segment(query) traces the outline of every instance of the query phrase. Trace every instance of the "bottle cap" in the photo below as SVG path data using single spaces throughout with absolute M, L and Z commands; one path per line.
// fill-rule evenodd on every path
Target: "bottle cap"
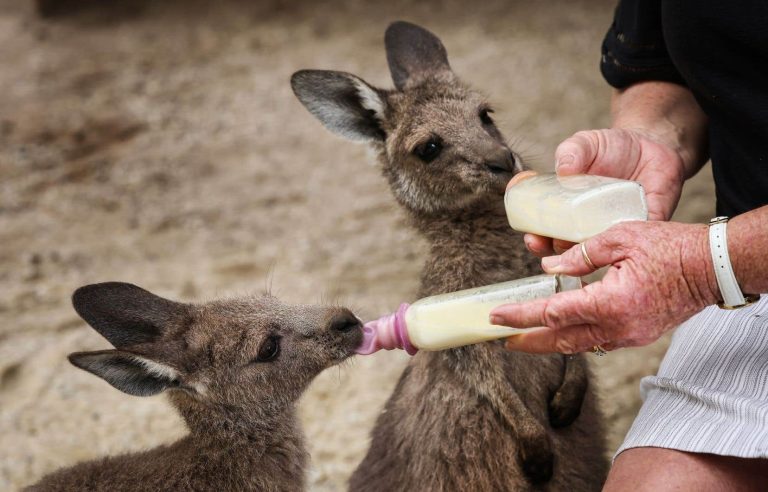
M 507 190 L 512 187 L 516 184 L 523 180 L 534 176 L 538 174 L 536 171 L 530 170 L 525 170 L 513 176 L 513 177 L 508 183 L 506 187 Z

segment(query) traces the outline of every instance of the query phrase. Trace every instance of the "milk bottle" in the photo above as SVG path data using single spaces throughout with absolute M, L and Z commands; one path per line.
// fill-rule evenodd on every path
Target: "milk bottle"
M 390 350 L 397 348 L 406 350 L 410 355 L 419 350 L 440 350 L 507 337 L 525 330 L 489 324 L 489 315 L 492 309 L 501 305 L 548 297 L 558 292 L 581 288 L 580 279 L 561 275 L 549 275 L 545 274 L 481 287 L 423 298 L 410 305 L 403 303 L 396 312 L 364 324 L 364 340 L 357 353 L 370 354 L 382 349 Z
M 554 174 L 536 174 L 532 172 L 524 172 L 516 176 L 509 185 L 505 195 L 505 208 L 510 226 L 516 230 L 574 242 L 582 242 L 620 222 L 634 220 L 647 220 L 648 211 L 643 187 L 637 182 L 601 176 L 587 175 L 558 176 Z

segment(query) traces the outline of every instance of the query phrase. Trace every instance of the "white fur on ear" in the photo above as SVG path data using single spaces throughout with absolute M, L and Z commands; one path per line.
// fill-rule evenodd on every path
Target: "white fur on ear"
M 157 394 L 171 387 L 178 387 L 180 373 L 175 369 L 165 364 L 157 362 L 136 354 L 117 350 L 103 350 L 99 351 L 71 353 L 68 358 L 72 364 L 103 379 L 116 388 L 128 394 L 136 396 L 149 396 Z
M 373 112 L 375 116 L 380 122 L 384 121 L 384 103 L 378 93 L 360 79 L 353 78 L 352 81 L 359 95 L 361 104 L 364 108 Z
M 140 356 L 132 356 L 133 360 L 144 368 L 147 372 L 153 376 L 171 381 L 178 380 L 180 374 L 175 369 L 171 367 Z M 192 381 L 183 386 L 183 389 L 192 390 L 199 395 L 204 396 L 207 394 L 207 386 L 199 381 Z
M 322 104 L 325 101 L 319 100 L 317 104 L 313 100 L 308 100 L 307 107 L 329 130 L 341 136 L 353 141 L 366 141 L 370 139 L 368 136 L 356 130 L 355 125 L 350 123 L 350 117 L 344 108 L 338 106 Z
M 300 70 L 291 76 L 291 85 L 300 102 L 331 131 L 350 140 L 361 142 L 375 142 L 382 141 L 386 138 L 381 128 L 385 113 L 386 101 L 378 91 L 356 76 L 345 72 L 316 70 Z
M 179 373 L 171 367 L 139 356 L 132 356 L 133 360 L 144 367 L 148 373 L 159 378 L 170 380 L 175 380 L 179 377 Z

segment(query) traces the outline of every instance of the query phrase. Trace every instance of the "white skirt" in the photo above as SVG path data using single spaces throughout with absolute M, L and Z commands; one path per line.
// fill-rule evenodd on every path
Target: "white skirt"
M 660 447 L 684 451 L 750 458 L 768 458 L 768 295 L 763 295 L 755 305 L 731 311 L 710 306 L 678 327 L 656 377 L 643 377 L 640 388 L 644 404 L 616 455 L 629 448 L 642 447 Z

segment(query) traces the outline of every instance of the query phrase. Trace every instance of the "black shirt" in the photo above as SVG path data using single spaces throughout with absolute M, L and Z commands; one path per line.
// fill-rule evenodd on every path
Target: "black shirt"
M 623 88 L 640 81 L 655 80 L 668 81 L 688 86 L 709 118 L 709 149 L 716 189 L 718 215 L 733 216 L 768 204 L 768 1 L 702 0 L 621 0 L 616 10 L 614 21 L 603 42 L 601 71 L 608 83 L 617 88 Z

